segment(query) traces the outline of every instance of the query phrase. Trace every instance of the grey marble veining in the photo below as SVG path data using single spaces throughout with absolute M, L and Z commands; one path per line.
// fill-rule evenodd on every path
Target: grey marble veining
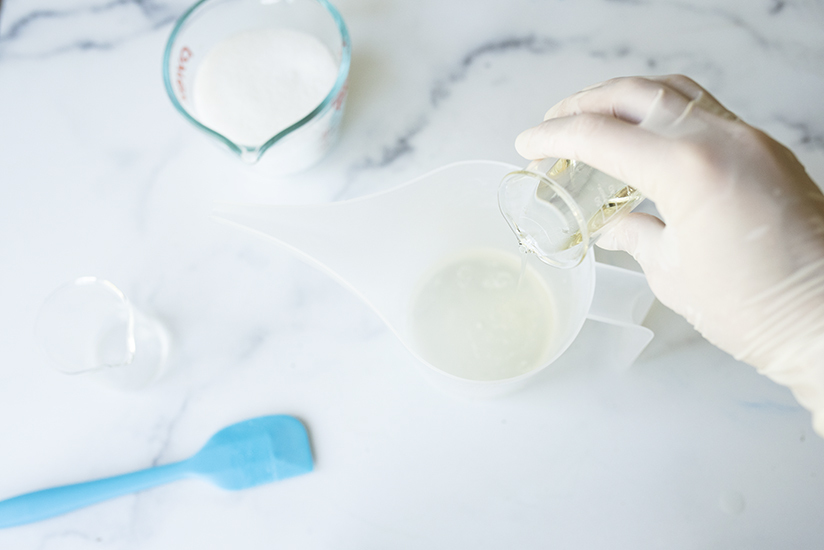
M 32 9 L 19 15 L 4 12 L 0 32 L 0 55 L 16 58 L 44 58 L 76 51 L 101 50 L 111 50 L 126 42 L 165 27 L 177 19 L 181 11 L 165 3 L 159 3 L 152 0 L 114 0 L 74 7 L 59 3 L 55 6 Z

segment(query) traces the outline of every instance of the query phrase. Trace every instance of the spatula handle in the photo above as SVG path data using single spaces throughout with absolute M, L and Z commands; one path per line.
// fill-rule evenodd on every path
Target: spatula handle
M 0 528 L 12 527 L 49 518 L 109 499 L 174 481 L 186 476 L 190 471 L 186 461 L 152 468 L 136 472 L 88 482 L 46 489 L 14 497 L 0 502 Z

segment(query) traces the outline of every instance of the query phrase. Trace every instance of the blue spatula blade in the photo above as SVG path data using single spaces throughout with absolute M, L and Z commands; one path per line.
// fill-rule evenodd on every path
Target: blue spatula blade
M 282 414 L 251 419 L 225 428 L 214 435 L 197 455 L 192 458 L 192 469 L 224 489 L 236 490 L 297 476 L 312 471 L 313 462 L 307 433 L 302 423 L 293 417 Z

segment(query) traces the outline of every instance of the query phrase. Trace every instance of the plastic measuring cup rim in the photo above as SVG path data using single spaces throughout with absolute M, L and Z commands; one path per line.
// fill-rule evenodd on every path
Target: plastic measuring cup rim
M 336 24 L 341 38 L 341 57 L 337 77 L 331 89 L 324 99 L 307 115 L 295 123 L 279 132 L 259 146 L 247 146 L 239 145 L 222 134 L 203 124 L 188 113 L 178 100 L 173 88 L 170 72 L 172 50 L 179 33 L 195 12 L 204 4 L 217 2 L 221 0 L 199 0 L 185 11 L 177 20 L 168 39 L 164 50 L 162 66 L 164 84 L 167 94 L 176 110 L 189 122 L 202 131 L 218 140 L 243 160 L 252 163 L 257 162 L 271 146 L 317 117 L 333 105 L 338 95 L 345 88 L 351 61 L 351 43 L 349 33 L 341 14 L 328 0 L 313 0 L 322 6 L 329 14 Z
M 579 205 L 566 189 L 544 173 L 527 169 L 513 171 L 506 175 L 502 181 L 502 186 L 511 176 L 525 176 L 536 179 L 550 188 L 569 208 L 578 226 L 578 230 L 581 235 L 581 242 L 573 246 L 581 251 L 579 255 L 568 262 L 563 262 L 541 253 L 533 248 L 521 243 L 529 252 L 533 253 L 545 264 L 564 269 L 571 269 L 581 264 L 586 256 L 588 251 L 591 238 L 588 224 Z M 514 233 L 518 234 L 518 230 L 505 212 L 499 200 L 499 210 Z

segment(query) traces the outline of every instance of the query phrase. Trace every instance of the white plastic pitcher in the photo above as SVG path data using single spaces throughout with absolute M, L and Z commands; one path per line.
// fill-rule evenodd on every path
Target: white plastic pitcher
M 218 220 L 251 230 L 272 239 L 338 280 L 372 307 L 411 352 L 419 358 L 428 377 L 440 387 L 450 391 L 472 396 L 496 395 L 515 389 L 556 360 L 572 344 L 587 318 L 621 327 L 620 349 L 610 349 L 610 356 L 624 366 L 629 366 L 653 337 L 653 332 L 639 324 L 652 304 L 653 296 L 642 274 L 594 262 L 591 254 L 575 269 L 560 270 L 534 260 L 530 264 L 549 286 L 555 300 L 559 322 L 548 354 L 540 367 L 516 377 L 490 381 L 464 379 L 447 373 L 428 363 L 417 352 L 408 330 L 410 301 L 422 276 L 434 266 L 457 254 L 474 249 L 496 249 L 520 255 L 517 239 L 500 213 L 497 202 L 497 187 L 503 176 L 517 168 L 509 164 L 487 161 L 468 161 L 448 165 L 387 191 L 352 200 L 324 204 L 293 206 L 220 203 L 213 213 Z

